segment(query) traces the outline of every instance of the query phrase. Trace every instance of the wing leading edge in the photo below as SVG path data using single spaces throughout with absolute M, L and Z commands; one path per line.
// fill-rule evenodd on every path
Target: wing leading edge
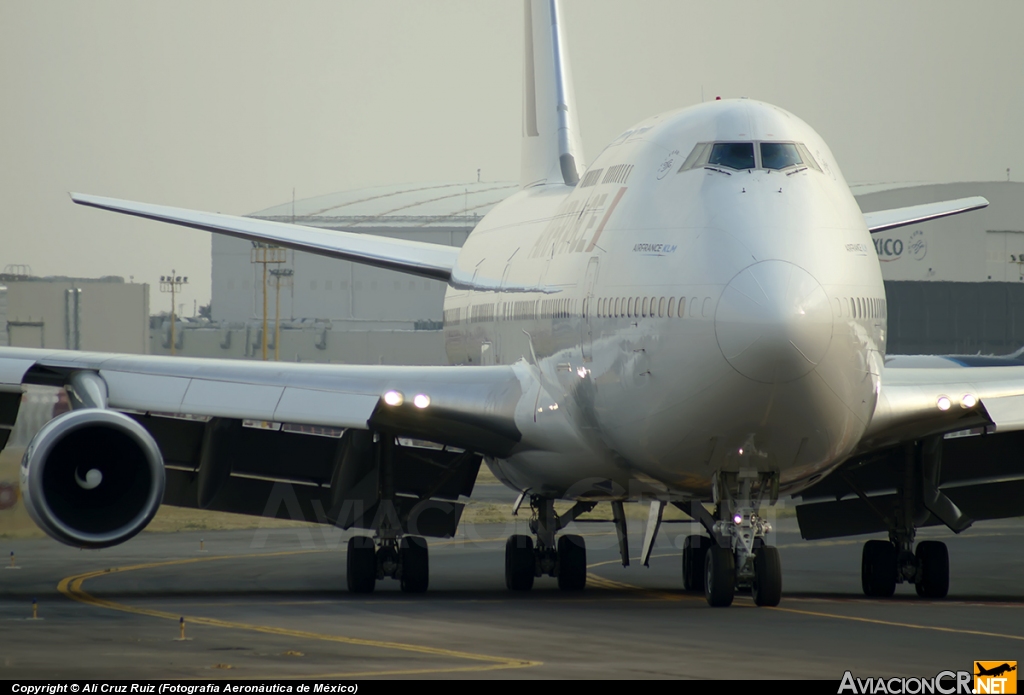
M 179 225 L 254 241 L 278 245 L 291 249 L 346 260 L 448 282 L 451 278 L 459 251 L 457 247 L 355 233 L 323 230 L 311 227 L 130 201 L 72 192 L 71 198 L 77 204 Z
M 513 415 L 529 373 L 512 366 L 476 367 L 411 367 L 277 363 L 27 349 L 4 349 L 0 351 L 0 392 L 20 391 L 22 383 L 64 387 L 75 372 L 96 372 L 106 384 L 108 405 L 113 409 L 180 417 L 199 416 L 289 424 L 388 431 L 397 436 L 417 438 L 497 456 L 506 456 L 522 438 Z M 391 390 L 401 395 L 388 404 L 382 396 Z
M 873 212 L 862 214 L 871 233 L 875 233 L 984 208 L 989 205 L 988 200 L 980 196 L 959 199 Z

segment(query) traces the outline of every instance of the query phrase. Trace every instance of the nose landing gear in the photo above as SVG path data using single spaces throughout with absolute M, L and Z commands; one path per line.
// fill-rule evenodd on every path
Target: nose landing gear
M 741 471 L 737 473 L 720 472 L 715 476 L 714 492 L 719 520 L 701 519 L 712 537 L 704 558 L 703 587 L 708 604 L 717 607 L 730 606 L 737 589 L 749 589 L 757 606 L 777 606 L 781 600 L 782 584 L 781 559 L 777 549 L 766 544 L 765 539 L 772 529 L 770 524 L 758 516 L 757 511 L 766 497 L 771 505 L 778 499 L 778 474 Z M 694 589 L 693 562 L 699 552 L 700 542 L 690 541 L 684 548 L 684 587 L 688 581 Z M 689 549 L 690 564 L 686 562 Z

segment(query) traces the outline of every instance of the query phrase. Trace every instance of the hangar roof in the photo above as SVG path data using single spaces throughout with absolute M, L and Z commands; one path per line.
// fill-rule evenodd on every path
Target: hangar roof
M 305 225 L 347 229 L 363 227 L 471 227 L 492 208 L 517 190 L 519 185 L 513 182 L 484 182 L 412 183 L 372 187 L 334 193 L 295 201 L 286 203 L 253 213 L 251 217 L 281 221 L 293 221 Z

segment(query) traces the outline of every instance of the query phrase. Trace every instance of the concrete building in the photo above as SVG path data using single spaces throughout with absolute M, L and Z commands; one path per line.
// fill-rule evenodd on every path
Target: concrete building
M 0 296 L 0 322 L 5 328 L 0 332 L 7 345 L 18 347 L 35 347 L 144 354 L 149 351 L 149 286 L 145 284 L 125 283 L 123 278 L 111 276 L 96 279 L 60 277 L 36 277 L 26 274 L 0 273 Z

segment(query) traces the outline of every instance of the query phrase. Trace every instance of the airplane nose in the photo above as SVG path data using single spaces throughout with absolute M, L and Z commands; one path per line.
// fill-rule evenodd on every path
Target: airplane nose
M 811 274 L 794 264 L 779 260 L 770 260 L 755 264 L 741 271 L 726 287 L 718 304 L 715 317 L 716 336 L 724 357 L 738 372 L 755 381 L 766 383 L 782 383 L 795 380 L 809 373 L 824 357 L 832 340 L 833 324 L 832 311 L 825 291 Z

